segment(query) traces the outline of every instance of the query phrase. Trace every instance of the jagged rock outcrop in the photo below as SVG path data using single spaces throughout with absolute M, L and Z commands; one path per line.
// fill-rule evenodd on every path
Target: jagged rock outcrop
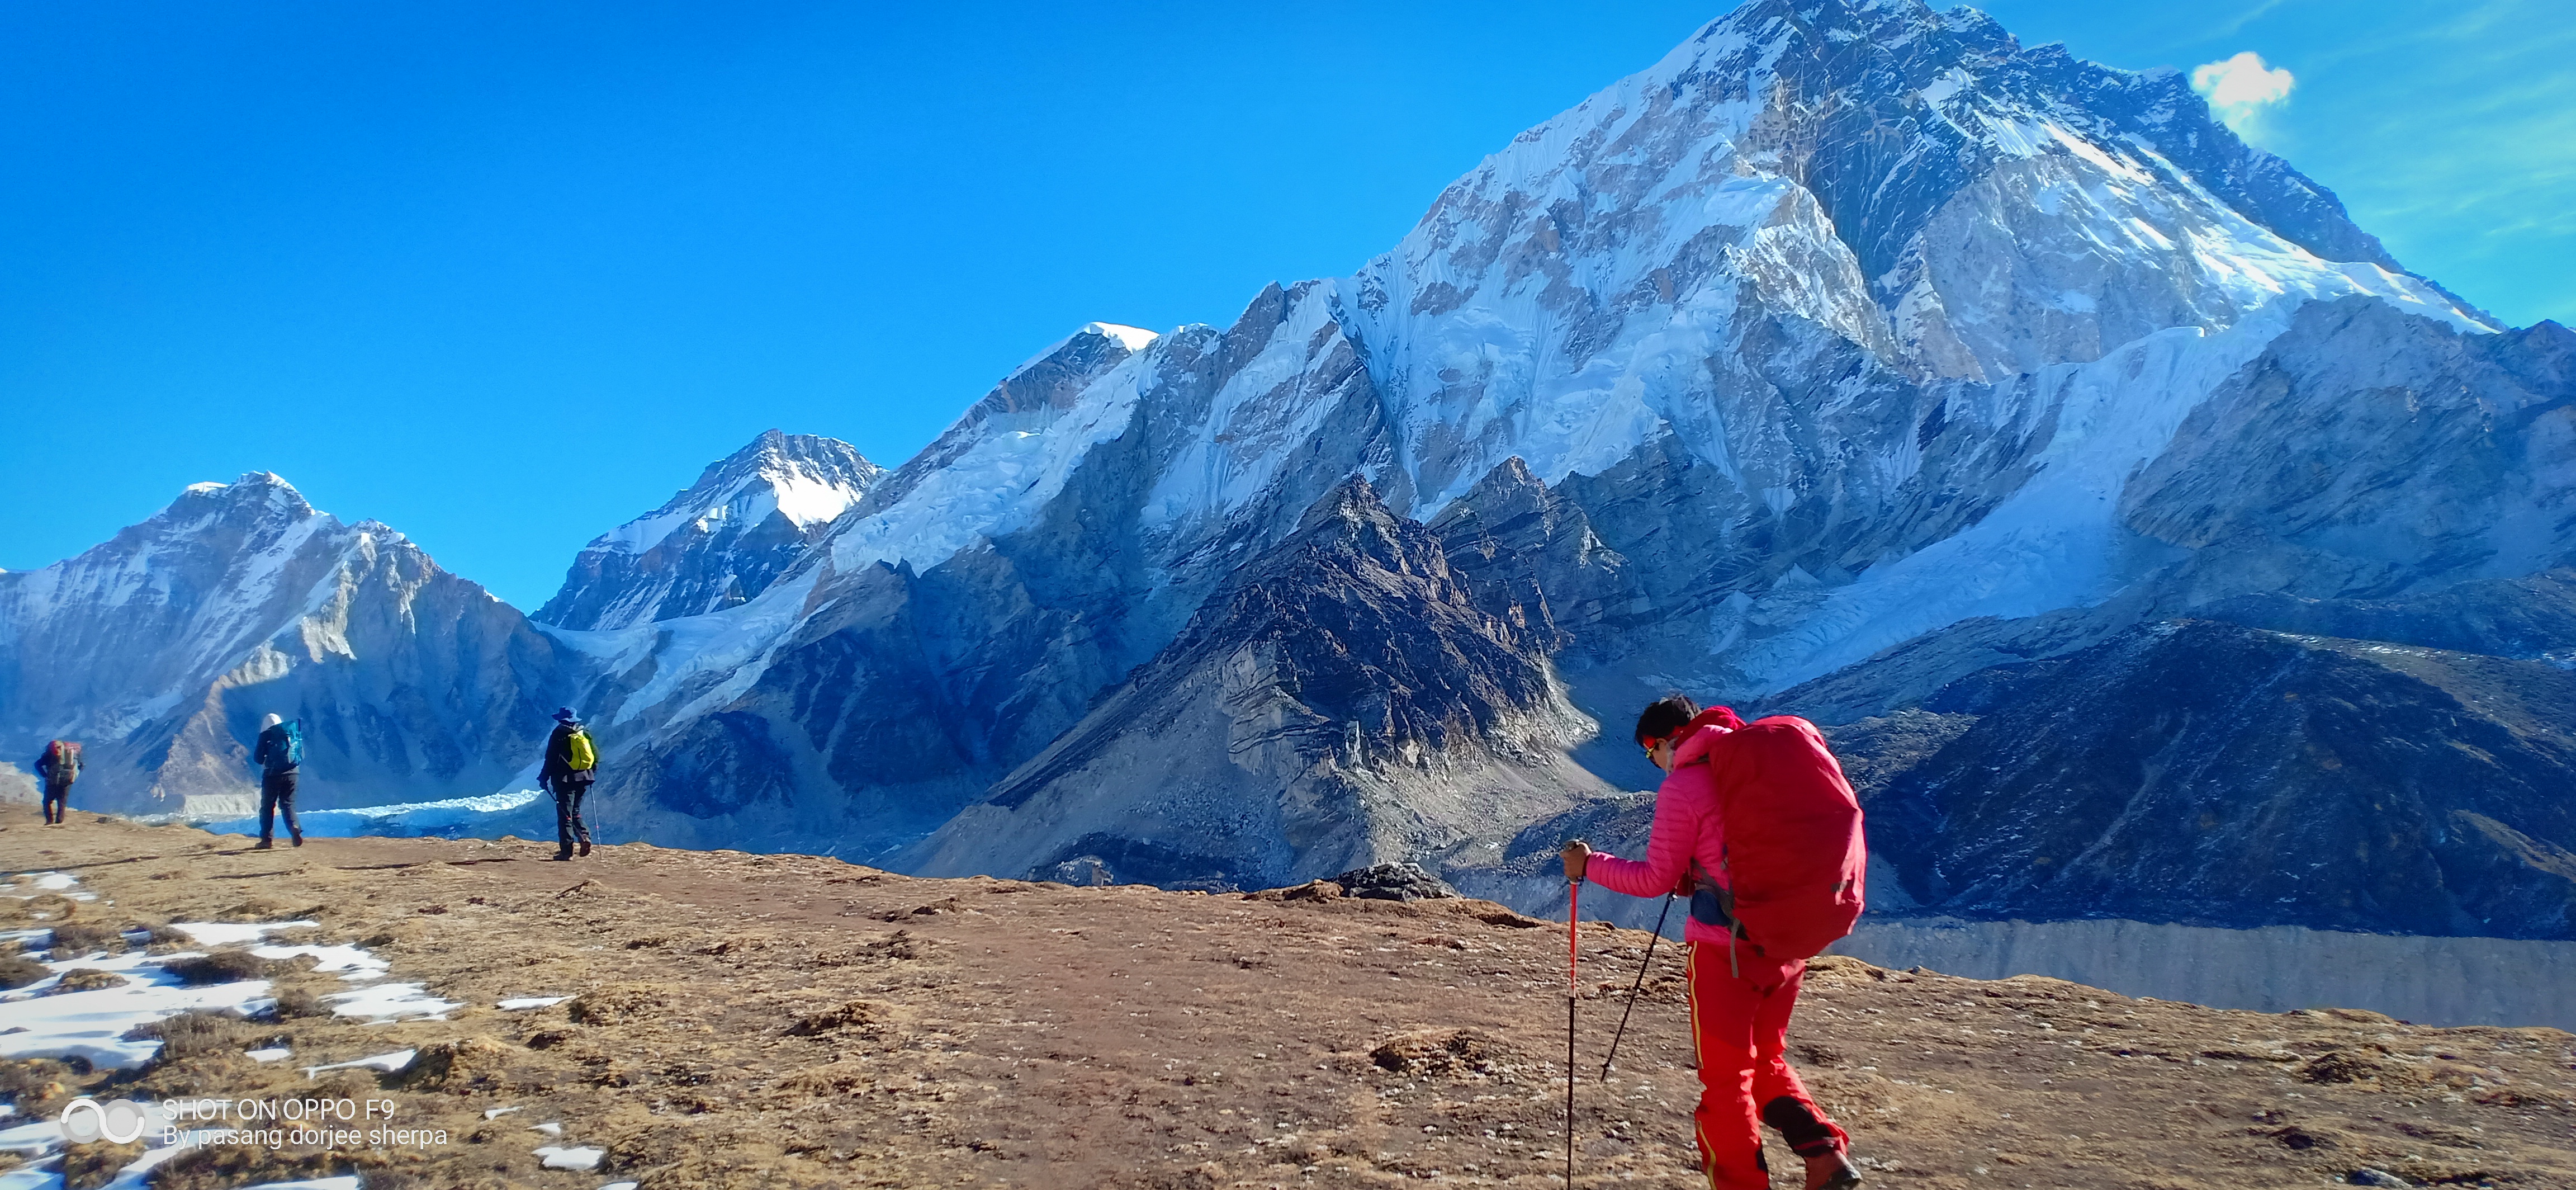
M 31 758 L 43 740 L 57 736 L 84 741 L 86 766 L 79 786 L 84 807 L 131 812 L 180 812 L 188 798 L 254 792 L 257 780 L 247 754 L 261 715 L 272 712 L 305 721 L 307 755 L 300 796 L 306 806 L 394 803 L 491 792 L 534 761 L 548 728 L 546 714 L 578 679 L 580 663 L 477 585 L 445 572 L 398 532 L 372 520 L 348 524 L 315 510 L 284 479 L 265 473 L 190 487 L 163 512 L 81 555 L 39 570 L 0 574 L 0 738 L 11 751 Z
M 1078 857 L 1095 857 L 1123 880 L 1272 887 L 1397 859 L 1452 853 L 1495 844 L 1534 814 L 1560 809 L 1601 786 L 1563 756 L 1592 726 L 1566 702 L 1542 654 L 1519 627 L 1476 606 L 1430 530 L 1392 515 L 1365 481 L 1353 479 L 1316 504 L 1291 537 L 1257 560 L 1166 649 L 1044 753 L 1026 763 L 905 858 L 905 866 L 928 873 L 1044 870 Z
M 532 617 L 542 623 L 577 630 L 619 629 L 649 622 L 718 611 L 745 603 L 794 566 L 836 518 L 858 502 L 886 471 L 835 439 L 770 430 L 733 455 L 710 466 L 697 482 L 662 506 L 592 541 L 575 559 L 563 588 Z

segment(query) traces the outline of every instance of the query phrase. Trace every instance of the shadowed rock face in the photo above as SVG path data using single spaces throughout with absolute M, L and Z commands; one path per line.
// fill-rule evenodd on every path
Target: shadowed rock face
M 1392 515 L 1365 482 L 1353 479 L 1311 508 L 1293 535 L 1251 565 L 1172 644 L 1071 731 L 918 848 L 910 862 L 924 872 L 1037 871 L 1090 855 L 1125 879 L 1269 886 L 1497 839 L 1535 812 L 1562 807 L 1597 786 L 1561 755 L 1589 726 L 1565 701 L 1527 631 L 1477 606 L 1430 530 Z
M 2428 592 L 2466 580 L 2515 577 L 2566 563 L 2576 554 L 2576 334 L 2551 323 L 2499 334 L 2464 335 L 2373 301 L 2349 299 L 2305 306 L 2288 329 L 2184 420 L 2169 447 L 2130 483 L 2121 498 L 2124 520 L 2141 534 L 2194 551 L 2175 584 L 2200 598 L 2249 592 L 2372 599 Z
M 2204 617 L 2283 632 L 2376 641 L 2528 660 L 2555 660 L 2562 664 L 2576 657 L 2576 570 L 2563 567 L 2519 578 L 2471 581 L 2427 595 L 2398 600 L 2316 599 L 2275 592 L 2234 597 L 2195 609 Z
M 577 556 L 563 588 L 532 618 L 550 625 L 579 630 L 610 629 L 721 610 L 747 602 L 796 565 L 807 549 L 825 535 L 832 520 L 857 501 L 886 472 L 838 440 L 771 430 L 732 456 L 710 466 L 697 483 L 654 511 L 593 541 Z
M 75 797 L 85 809 L 175 813 L 189 797 L 251 793 L 257 785 L 247 750 L 266 712 L 304 721 L 307 753 L 300 793 L 304 805 L 381 804 L 489 793 L 538 756 L 550 711 L 579 677 L 582 665 L 479 586 L 443 571 L 402 535 L 375 521 L 346 525 L 314 508 L 277 476 L 253 473 L 232 484 L 197 484 L 161 513 L 84 554 L 41 570 L 0 575 L 0 742 L 27 759 L 54 736 L 84 741 L 86 766 Z
M 1894 862 L 1905 894 L 1923 910 L 1977 918 L 2120 917 L 2216 926 L 2298 925 L 2326 929 L 2576 940 L 2576 733 L 2576 673 L 2552 664 L 2182 621 L 2154 624 L 2064 657 L 1989 669 L 1942 690 L 1925 709 L 1975 720 L 1935 752 L 1877 784 L 1865 800 L 1874 852 Z

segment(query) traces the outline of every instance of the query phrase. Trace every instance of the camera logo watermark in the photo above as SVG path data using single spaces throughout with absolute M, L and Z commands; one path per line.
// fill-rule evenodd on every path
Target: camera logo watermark
M 141 1138 L 150 1122 L 143 1108 L 130 1100 L 118 1099 L 102 1104 L 88 1097 L 78 1097 L 68 1103 L 60 1113 L 59 1124 L 67 1141 L 84 1144 L 102 1141 L 120 1145 L 133 1143 Z

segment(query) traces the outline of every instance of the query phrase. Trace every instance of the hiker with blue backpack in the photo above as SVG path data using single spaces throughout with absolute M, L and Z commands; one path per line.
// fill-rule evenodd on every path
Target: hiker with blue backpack
M 304 749 L 300 721 L 286 721 L 273 712 L 264 716 L 262 730 L 254 746 L 252 760 L 261 766 L 260 839 L 254 849 L 273 848 L 273 816 L 281 814 L 294 846 L 302 847 L 304 840 L 294 806 L 295 796 Z
M 597 754 L 589 735 L 573 709 L 565 706 L 554 714 L 556 725 L 548 740 L 538 780 L 552 794 L 557 810 L 559 851 L 551 858 L 560 862 L 591 854 L 591 840 L 581 814 L 581 802 L 596 774 Z

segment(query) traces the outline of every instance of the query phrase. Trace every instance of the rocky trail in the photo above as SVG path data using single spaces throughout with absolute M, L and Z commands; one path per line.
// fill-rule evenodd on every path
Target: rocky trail
M 1382 902 L 1295 889 L 1242 896 L 972 879 L 922 880 L 811 857 L 605 846 L 585 861 L 549 863 L 550 843 L 318 838 L 299 850 L 250 851 L 242 839 L 82 815 L 55 829 L 14 807 L 0 821 L 0 870 L 69 874 L 94 902 L 49 893 L 0 900 L 0 929 L 154 927 L 152 950 L 227 950 L 168 942 L 170 922 L 312 920 L 276 940 L 358 945 L 457 1010 L 374 1025 L 309 1006 L 337 978 L 292 962 L 267 967 L 289 1008 L 270 1020 L 188 1019 L 154 1060 L 130 1071 L 28 1059 L 0 1063 L 0 1092 L 43 1119 L 73 1094 L 128 1098 L 345 1096 L 389 1101 L 402 1128 L 448 1132 L 444 1145 L 198 1149 L 155 1168 L 153 1186 L 212 1188 L 355 1171 L 368 1187 L 1022 1186 L 1217 1187 L 1560 1185 L 1565 928 L 1477 900 Z M 2362 1168 L 2415 1184 L 2576 1187 L 2576 1038 L 2552 1029 L 2418 1028 L 2362 1012 L 2247 1013 L 2136 999 L 2040 977 L 1982 982 L 1827 958 L 1811 973 L 1792 1053 L 1820 1099 L 1852 1132 L 1871 1184 L 1886 1187 L 2272 1187 L 2347 1183 Z M 1694 1094 L 1676 952 L 1662 947 L 1612 1076 L 1598 1068 L 1648 936 L 1586 924 L 1578 1128 L 1585 1185 L 1694 1186 L 1686 1113 Z M 78 1186 L 140 1153 L 75 1145 L 67 1158 Z M 603 1150 L 590 1171 L 545 1169 L 537 1148 Z M 417 1052 L 399 1071 L 306 1069 L 405 1049 Z M 243 1050 L 291 1048 L 282 1064 Z M 505 1011 L 503 1000 L 563 999 Z

